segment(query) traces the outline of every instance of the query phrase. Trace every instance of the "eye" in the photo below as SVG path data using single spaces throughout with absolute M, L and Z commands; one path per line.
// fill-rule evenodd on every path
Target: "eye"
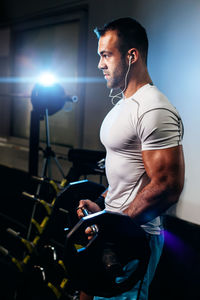
M 101 56 L 106 59 L 110 57 L 111 56 L 107 53 L 105 53 Z

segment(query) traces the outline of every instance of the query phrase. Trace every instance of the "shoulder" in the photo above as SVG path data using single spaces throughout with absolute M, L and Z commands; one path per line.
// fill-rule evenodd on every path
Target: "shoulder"
M 170 102 L 166 96 L 155 86 L 148 85 L 147 87 L 142 90 L 141 88 L 141 92 L 137 93 L 132 97 L 132 101 L 137 103 L 138 107 L 138 118 L 142 117 L 145 113 L 155 110 L 167 110 L 173 113 L 178 116 L 179 115 L 176 109 Z

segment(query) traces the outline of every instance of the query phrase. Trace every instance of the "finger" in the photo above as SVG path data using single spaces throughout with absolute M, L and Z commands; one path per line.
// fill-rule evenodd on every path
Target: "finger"
M 87 207 L 87 204 L 88 200 L 87 199 L 83 199 L 79 201 L 79 207 L 85 207 L 83 206 Z
M 91 227 L 87 227 L 85 231 L 86 234 L 88 235 L 92 235 L 93 233 L 93 231 Z
M 91 227 L 87 227 L 85 231 L 85 232 L 89 241 L 90 240 L 93 238 L 94 234 L 94 233 Z
M 82 212 L 82 207 L 78 207 L 77 210 L 77 214 L 79 218 L 85 217 L 84 216 L 83 211 Z

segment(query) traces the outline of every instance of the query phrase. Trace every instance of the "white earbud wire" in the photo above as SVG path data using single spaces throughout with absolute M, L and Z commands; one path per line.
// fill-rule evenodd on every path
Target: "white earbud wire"
M 113 104 L 113 106 L 117 103 L 114 103 L 114 99 L 116 98 L 120 99 L 123 97 L 118 95 L 120 95 L 123 94 L 127 87 L 127 78 L 130 70 L 131 64 L 131 58 L 132 58 L 130 55 L 129 62 L 129 63 L 127 71 L 125 77 L 125 86 L 123 90 L 119 93 L 115 95 L 112 95 L 112 93 L 113 89 L 110 90 L 109 97 L 113 98 L 111 99 L 111 103 Z

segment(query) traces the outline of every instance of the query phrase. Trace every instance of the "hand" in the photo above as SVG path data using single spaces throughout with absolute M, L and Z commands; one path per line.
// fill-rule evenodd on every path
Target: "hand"
M 79 218 L 85 217 L 84 216 L 82 209 L 83 208 L 84 208 L 90 213 L 94 213 L 100 211 L 101 211 L 100 207 L 95 203 L 90 200 L 86 199 L 87 200 L 81 200 L 77 209 L 77 214 Z M 91 226 L 86 228 L 85 232 L 86 236 L 87 234 L 88 240 L 91 240 L 98 230 L 98 229 L 95 224 Z M 95 227 L 95 231 L 94 229 Z
M 80 200 L 79 205 L 77 209 L 77 214 L 79 218 L 85 217 L 84 216 L 84 215 L 81 208 L 85 208 L 89 213 L 93 213 L 101 211 L 100 207 L 94 202 L 90 200 L 86 199 L 87 200 Z

